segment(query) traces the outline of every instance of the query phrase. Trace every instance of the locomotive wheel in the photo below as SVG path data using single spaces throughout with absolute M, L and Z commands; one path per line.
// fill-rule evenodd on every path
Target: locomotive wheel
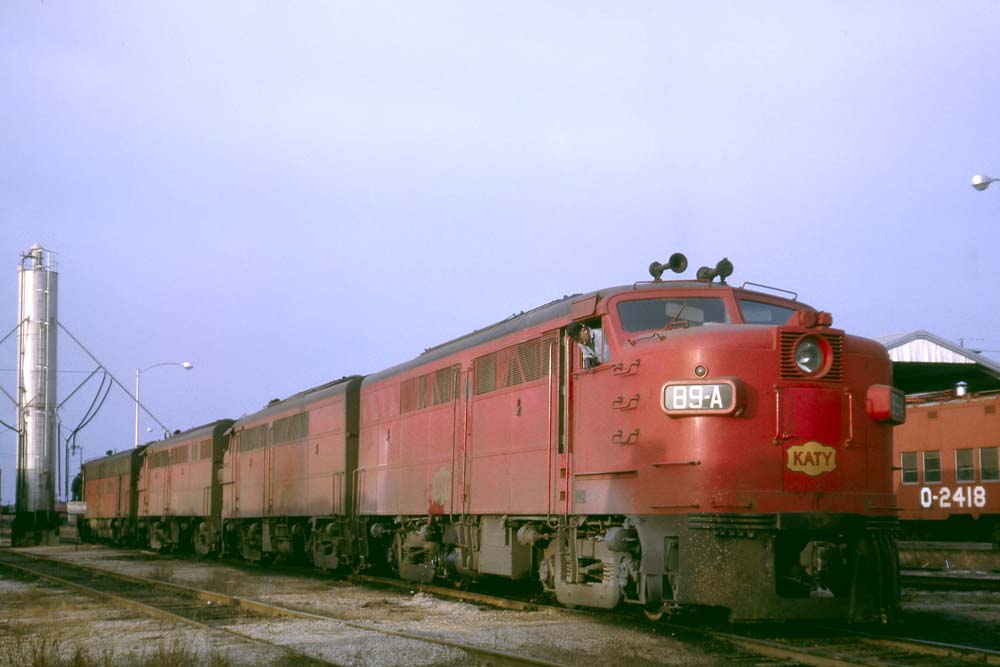
M 196 554 L 203 557 L 210 555 L 212 551 L 213 546 L 209 539 L 210 535 L 210 531 L 207 525 L 203 522 L 193 531 L 191 539 L 192 546 Z
M 646 602 L 643 608 L 644 614 L 649 621 L 653 622 L 657 622 L 662 619 L 664 612 L 663 596 L 662 592 L 663 588 L 663 576 L 648 576 L 646 580 Z
M 652 611 L 646 608 L 643 608 L 643 612 L 648 621 L 657 622 L 661 620 L 665 612 L 662 607 L 657 611 Z
M 400 564 L 402 557 L 402 539 L 398 533 L 393 536 L 391 544 L 386 553 L 386 561 L 390 571 L 394 575 L 400 577 Z

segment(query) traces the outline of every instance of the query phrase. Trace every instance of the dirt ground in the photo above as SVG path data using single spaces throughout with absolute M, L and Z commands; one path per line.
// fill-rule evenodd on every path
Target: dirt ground
M 711 654 L 671 638 L 667 624 L 653 632 L 606 624 L 564 610 L 510 611 L 439 599 L 418 592 L 375 590 L 338 581 L 257 573 L 208 561 L 149 558 L 141 553 L 84 545 L 36 548 L 29 550 L 79 563 L 99 563 L 113 570 L 337 616 L 343 620 L 400 631 L 470 642 L 483 647 L 571 664 L 608 665 L 729 665 L 727 655 Z M 77 646 L 97 647 L 124 658 L 151 653 L 174 644 L 187 647 L 205 664 L 210 658 L 222 656 L 237 665 L 287 665 L 287 657 L 226 635 L 147 619 L 105 606 L 99 601 L 41 584 L 0 578 L 0 659 L 15 637 L 50 637 L 59 641 L 63 654 L 71 654 Z M 240 633 L 279 642 L 311 656 L 345 665 L 471 665 L 469 656 L 457 650 L 397 637 L 389 637 L 339 623 L 268 619 L 239 626 Z

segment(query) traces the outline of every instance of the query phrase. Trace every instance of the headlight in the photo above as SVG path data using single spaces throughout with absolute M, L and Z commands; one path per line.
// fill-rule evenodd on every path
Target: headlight
M 807 336 L 797 343 L 795 349 L 794 356 L 796 364 L 802 372 L 809 375 L 813 375 L 823 368 L 825 361 L 823 348 L 819 340 L 813 336 Z

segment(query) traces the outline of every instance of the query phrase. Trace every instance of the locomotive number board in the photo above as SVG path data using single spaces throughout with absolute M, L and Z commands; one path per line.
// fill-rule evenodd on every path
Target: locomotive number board
M 928 509 L 936 506 L 941 509 L 962 508 L 984 508 L 987 504 L 987 489 L 982 486 L 960 486 L 954 489 L 947 487 L 929 487 L 925 486 L 920 489 L 920 503 L 923 508 Z
M 728 380 L 712 383 L 690 382 L 668 382 L 663 386 L 661 406 L 667 414 L 676 416 L 704 414 L 730 414 L 736 411 L 738 403 L 737 384 L 733 381 Z

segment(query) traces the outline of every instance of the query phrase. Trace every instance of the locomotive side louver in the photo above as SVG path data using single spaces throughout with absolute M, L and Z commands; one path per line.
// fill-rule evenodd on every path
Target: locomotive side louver
M 797 342 L 803 338 L 804 333 L 796 331 L 782 331 L 781 336 L 780 346 L 781 354 L 781 378 L 785 380 L 807 379 L 825 382 L 841 382 L 843 375 L 843 349 L 844 339 L 842 334 L 822 333 L 816 334 L 828 343 L 832 359 L 827 372 L 812 377 L 800 370 L 795 361 L 795 349 Z

